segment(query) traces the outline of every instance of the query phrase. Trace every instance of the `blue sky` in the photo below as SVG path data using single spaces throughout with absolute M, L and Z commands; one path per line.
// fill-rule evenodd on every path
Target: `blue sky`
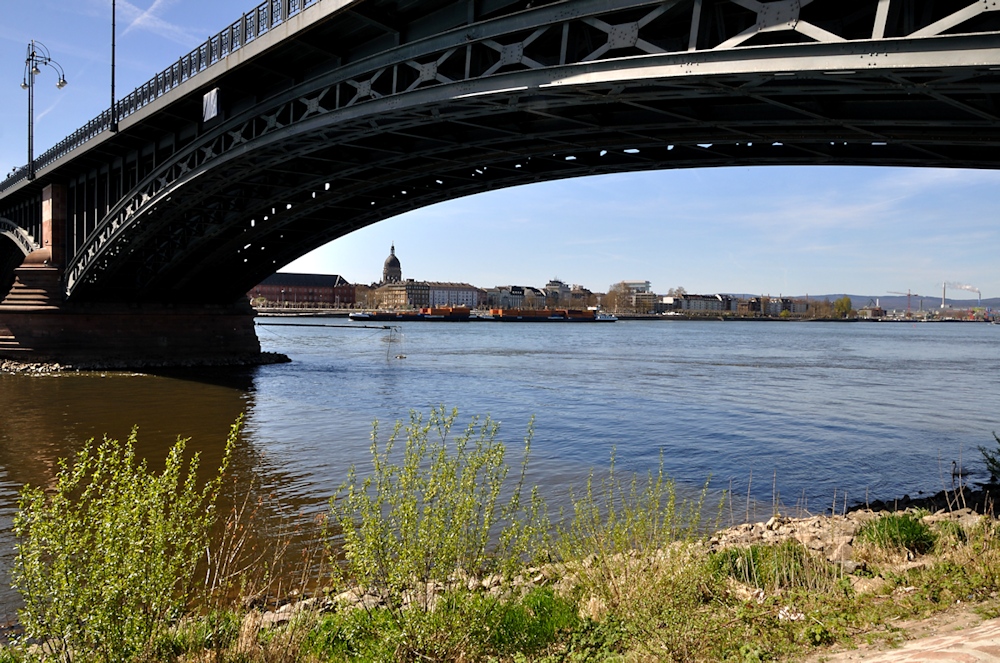
M 945 280 L 978 286 L 984 298 L 1000 296 L 1000 172 L 915 169 L 821 167 L 805 168 L 760 167 L 656 172 L 585 178 L 491 192 L 415 211 L 353 233 L 293 262 L 283 270 L 338 273 L 355 282 L 377 281 L 391 242 L 395 242 L 405 277 L 427 280 L 462 281 L 485 287 L 510 283 L 538 286 L 555 277 L 599 291 L 622 279 L 650 280 L 658 293 L 680 285 L 692 292 L 739 292 L 792 295 L 842 293 L 877 296 L 906 289 L 933 298 Z M 27 162 L 27 94 L 20 89 L 28 40 L 42 41 L 65 71 L 70 85 L 57 91 L 55 71 L 44 69 L 35 91 L 35 152 L 41 153 L 110 105 L 110 0 L 5 0 L 0 28 L 0 176 Z M 118 0 L 117 89 L 119 98 L 255 5 L 237 0 Z

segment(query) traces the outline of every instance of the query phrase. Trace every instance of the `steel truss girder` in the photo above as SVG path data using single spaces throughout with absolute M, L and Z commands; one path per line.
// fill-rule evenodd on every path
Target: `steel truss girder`
M 13 242 L 16 247 L 26 256 L 35 250 L 41 248 L 37 241 L 28 232 L 12 221 L 5 218 L 0 217 L 0 234 L 6 237 Z
M 437 35 L 331 71 L 231 121 L 174 156 L 115 205 L 72 261 L 67 272 L 67 295 L 81 287 L 92 295 L 131 269 L 119 287 L 137 293 L 170 289 L 163 283 L 182 283 L 178 267 L 221 240 L 235 246 L 242 238 L 226 239 L 237 217 L 261 216 L 262 206 L 244 203 L 243 209 L 220 208 L 217 193 L 224 182 L 264 182 L 266 197 L 315 200 L 316 183 L 349 182 L 354 193 L 405 184 L 427 167 L 402 166 L 412 155 L 379 147 L 379 160 L 345 165 L 318 153 L 412 133 L 433 144 L 435 128 L 448 128 L 463 138 L 436 138 L 436 147 L 422 147 L 418 155 L 440 167 L 474 162 L 467 147 L 485 150 L 494 161 L 510 157 L 509 142 L 525 134 L 538 142 L 521 154 L 596 149 L 604 117 L 624 118 L 634 109 L 637 121 L 612 120 L 604 132 L 607 149 L 633 144 L 647 150 L 661 141 L 683 150 L 712 143 L 713 149 L 687 160 L 633 158 L 627 163 L 536 172 L 530 181 L 621 170 L 743 163 L 891 163 L 998 168 L 997 160 L 976 147 L 998 144 L 996 99 L 1000 50 L 997 34 L 934 36 L 992 10 L 984 2 L 917 28 L 908 39 L 885 39 L 890 2 L 871 0 L 871 39 L 851 40 L 803 19 L 805 8 L 823 0 L 758 3 L 751 0 L 577 1 L 557 3 Z M 754 14 L 753 26 L 705 43 L 698 32 L 709 4 Z M 526 182 L 521 174 L 483 184 L 462 183 L 451 194 L 427 194 L 406 209 L 488 188 Z M 674 30 L 677 22 L 689 21 L 687 40 L 693 51 L 667 52 L 654 30 Z M 322 243 L 305 238 L 294 248 L 267 253 L 273 266 Z M 323 177 L 294 176 L 295 167 L 310 158 L 328 165 Z M 344 201 L 328 195 L 323 203 L 308 202 L 297 216 L 306 219 L 308 209 L 338 209 Z M 756 36 L 790 35 L 791 42 L 747 46 Z M 867 149 L 827 150 L 827 143 L 868 141 Z M 729 149 L 769 141 L 787 150 Z M 523 132 L 516 121 L 493 127 L 490 119 L 525 116 Z M 359 227 L 381 217 L 362 214 L 344 226 Z M 182 197 L 197 200 L 189 214 L 181 218 Z
M 803 142 L 823 141 L 830 138 L 871 141 L 878 139 L 888 142 L 894 140 L 904 146 L 909 140 L 924 144 L 924 153 L 899 161 L 940 165 L 956 165 L 951 159 L 926 154 L 926 146 L 937 143 L 954 146 L 962 141 L 946 136 L 947 122 L 940 127 L 941 139 L 926 138 L 926 123 L 916 122 L 911 133 L 904 122 L 891 121 L 894 136 L 886 135 L 886 122 L 871 120 L 854 121 L 848 125 L 827 119 L 817 119 L 815 113 L 802 113 L 805 119 L 794 123 L 786 119 L 767 121 L 753 119 L 744 123 L 732 121 L 723 126 L 702 121 L 676 123 L 674 127 L 675 141 L 693 145 L 725 141 L 746 144 L 765 139 L 776 129 L 783 131 L 782 135 Z M 535 110 L 530 102 L 507 95 L 503 104 L 485 97 L 478 96 L 468 100 L 464 113 L 439 114 L 440 121 L 462 125 L 475 132 L 475 119 L 482 121 L 513 105 L 530 114 Z M 265 173 L 276 165 L 296 157 L 296 146 L 292 138 L 293 128 L 289 127 L 285 131 L 276 133 L 270 141 L 280 147 L 270 154 L 270 160 L 239 164 L 239 176 Z M 354 120 L 350 137 L 331 138 L 335 144 L 345 145 L 383 135 L 395 135 L 410 128 L 419 127 L 422 119 L 425 123 L 429 119 L 414 116 L 400 125 L 383 120 L 381 130 L 375 132 L 362 117 Z M 585 148 L 579 129 L 561 126 L 529 138 L 538 142 L 533 147 L 534 152 L 543 149 L 563 151 Z M 160 243 L 159 250 L 166 252 L 157 258 L 149 255 L 143 261 L 143 265 L 163 264 L 164 255 L 172 255 L 171 260 L 178 258 L 180 254 L 174 252 L 182 246 L 192 247 L 194 236 L 210 239 L 189 215 L 189 222 L 178 226 L 173 232 L 189 235 L 187 239 L 177 239 L 174 244 Z M 496 152 L 487 158 L 492 161 L 500 157 L 511 155 L 510 144 L 513 135 L 479 126 L 479 133 L 493 134 L 491 139 L 479 139 L 476 145 L 483 150 L 489 150 L 491 145 Z M 782 162 L 840 163 L 845 161 L 833 155 L 818 153 L 814 150 L 804 158 L 801 152 L 795 155 L 758 157 L 761 162 L 775 163 Z M 359 190 L 371 189 L 381 184 L 377 178 L 365 188 L 363 175 L 373 167 L 370 163 L 361 162 L 352 168 L 340 166 L 338 180 L 351 182 Z M 582 173 L 577 169 L 563 173 L 554 170 L 544 177 L 536 175 L 527 181 L 592 173 L 668 166 L 666 162 L 645 164 L 635 159 L 628 167 L 594 168 Z M 624 133 L 630 134 L 632 143 L 645 147 L 656 142 L 655 132 L 650 133 L 650 137 L 643 140 L 643 133 L 648 128 L 632 123 Z M 429 160 L 443 158 L 462 146 L 445 142 L 434 149 L 423 149 L 422 157 Z M 553 106 L 573 107 L 585 103 L 567 94 L 561 101 L 550 99 L 540 103 L 546 110 L 538 113 L 542 116 L 549 115 Z M 293 199 L 314 183 L 309 182 L 297 189 L 293 187 L 276 187 L 270 195 L 284 200 Z M 619 92 L 619 102 L 623 108 L 659 100 L 655 94 L 638 95 L 637 99 Z M 995 123 L 981 121 L 977 117 L 978 137 L 966 140 L 971 144 L 981 143 L 986 136 L 982 130 L 994 128 L 993 145 L 997 142 Z M 393 168 L 396 161 L 406 160 L 408 155 L 400 154 L 393 157 L 383 154 L 379 161 L 379 167 L 384 170 Z M 692 96 L 685 91 L 668 90 L 662 97 L 666 99 L 684 99 Z M 424 173 L 426 165 L 411 172 L 396 172 L 395 177 L 404 181 L 416 172 Z M 746 160 L 734 155 L 729 155 L 716 164 L 736 164 Z M 723 86 L 729 96 L 744 96 L 739 87 Z M 588 101 L 595 103 L 603 97 L 591 88 Z M 232 173 L 220 162 L 212 167 L 220 167 L 219 177 Z M 141 228 L 133 228 L 134 233 L 129 242 L 141 240 Z M 703 156 L 687 165 L 711 165 Z M 467 195 L 468 187 L 455 188 L 454 195 Z M 301 126 L 299 135 L 310 135 L 310 131 Z M 774 96 L 778 99 L 789 94 L 787 89 Z M 860 161 L 867 157 L 855 151 L 856 158 Z M 205 177 L 205 173 L 192 174 L 193 179 Z M 512 178 L 511 184 L 526 180 L 522 178 Z M 205 184 L 219 181 L 208 177 Z M 186 196 L 195 194 L 189 187 Z M 156 202 L 152 196 L 145 203 Z M 434 195 L 434 200 L 448 198 Z M 760 97 L 758 85 L 758 94 L 745 96 Z M 802 150 L 789 144 L 790 149 Z M 472 185 L 473 191 L 479 185 Z M 659 125 L 647 127 L 654 129 Z M 686 130 L 690 135 L 683 135 Z

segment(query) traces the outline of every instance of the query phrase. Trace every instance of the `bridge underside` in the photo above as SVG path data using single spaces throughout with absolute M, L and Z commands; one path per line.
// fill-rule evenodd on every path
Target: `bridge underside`
M 773 47 L 750 66 L 768 71 L 674 75 L 684 70 L 713 69 L 712 61 L 694 64 L 686 56 L 648 57 L 610 67 L 578 67 L 573 70 L 518 73 L 482 86 L 462 85 L 411 92 L 403 99 L 389 98 L 310 117 L 304 107 L 321 100 L 327 89 L 276 107 L 274 113 L 232 123 L 199 149 L 216 155 L 203 167 L 193 152 L 184 163 L 187 172 L 154 193 L 100 245 L 98 258 L 78 263 L 69 276 L 72 297 L 89 300 L 108 299 L 231 301 L 280 267 L 311 250 L 355 230 L 414 208 L 494 189 L 563 178 L 629 171 L 752 165 L 875 165 L 1000 168 L 999 74 L 987 66 L 846 71 L 842 61 L 864 57 L 865 46 L 812 56 L 830 61 L 831 71 L 795 71 L 797 54 L 781 58 Z

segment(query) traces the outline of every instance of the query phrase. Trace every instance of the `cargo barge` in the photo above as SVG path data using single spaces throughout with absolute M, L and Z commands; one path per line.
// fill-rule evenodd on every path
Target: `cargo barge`
M 464 307 L 433 307 L 410 311 L 385 311 L 357 312 L 349 314 L 349 319 L 357 321 L 439 321 L 460 322 L 468 322 L 471 317 L 471 309 Z
M 565 309 L 546 310 L 542 309 L 491 309 L 490 314 L 492 320 L 506 322 L 613 322 L 618 319 L 611 315 L 593 310 Z

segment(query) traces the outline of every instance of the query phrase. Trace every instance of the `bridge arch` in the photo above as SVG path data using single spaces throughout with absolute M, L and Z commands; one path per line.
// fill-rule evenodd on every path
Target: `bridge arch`
M 40 248 L 32 236 L 11 220 L 0 217 L 0 299 L 9 292 L 14 282 L 15 276 L 14 272 L 31 252 Z

